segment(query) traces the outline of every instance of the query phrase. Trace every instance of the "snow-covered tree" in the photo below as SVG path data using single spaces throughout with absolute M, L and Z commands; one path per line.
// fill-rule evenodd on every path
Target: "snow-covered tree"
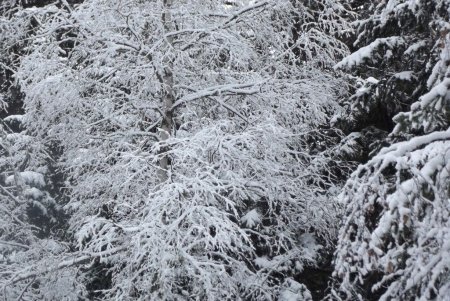
M 67 175 L 68 203 L 65 209 L 71 214 L 70 229 L 74 236 L 73 252 L 58 253 L 59 264 L 48 264 L 52 255 L 15 274 L 3 285 L 9 296 L 43 294 L 55 280 L 68 282 L 63 291 L 87 297 L 88 292 L 80 286 L 95 287 L 95 297 L 114 300 L 241 299 L 263 300 L 284 299 L 310 300 L 308 289 L 292 278 L 305 267 L 317 263 L 319 250 L 332 242 L 336 225 L 336 211 L 329 197 L 336 192 L 324 170 L 323 145 L 312 150 L 308 140 L 339 106 L 336 102 L 344 85 L 329 70 L 346 51 L 346 47 L 334 37 L 346 29 L 345 10 L 337 1 L 190 1 L 160 0 L 150 1 L 88 0 L 73 6 L 63 0 L 35 11 L 38 28 L 16 75 L 25 95 L 25 123 L 33 134 L 46 143 L 59 145 L 63 151 L 59 163 Z M 109 283 L 92 286 L 92 267 L 100 271 Z M 31 290 L 24 287 L 32 278 L 41 282 Z
M 354 11 L 360 13 L 360 18 L 353 22 L 355 31 L 353 37 L 348 43 L 354 53 L 334 67 L 338 69 L 350 71 L 349 81 L 353 83 L 355 91 L 346 103 L 347 113 L 339 117 L 337 124 L 349 131 L 372 126 L 389 134 L 394 126 L 392 119 L 398 112 L 407 111 L 413 102 L 428 91 L 427 81 L 440 54 L 441 48 L 445 40 L 447 28 L 445 24 L 448 19 L 447 1 L 402 1 L 396 0 L 371 2 L 355 0 L 351 2 Z M 378 135 L 382 141 L 386 135 Z
M 389 32 L 394 36 L 376 39 L 339 63 L 338 67 L 357 65 L 369 61 L 385 60 L 388 53 L 401 53 L 406 70 L 392 75 L 385 69 L 378 69 L 382 77 L 390 76 L 417 83 L 409 86 L 414 89 L 406 103 L 415 101 L 407 112 L 397 114 L 394 118 L 395 126 L 390 136 L 390 141 L 398 141 L 383 149 L 365 164 L 360 166 L 349 179 L 339 199 L 346 207 L 345 222 L 340 232 L 335 261 L 335 274 L 336 281 L 333 298 L 347 300 L 443 300 L 450 295 L 450 246 L 448 242 L 450 237 L 450 133 L 449 129 L 450 121 L 449 65 L 450 59 L 449 30 L 449 1 L 387 1 L 378 5 L 377 14 L 368 21 L 362 22 L 367 30 Z M 362 88 L 361 93 L 368 93 L 368 101 L 377 100 L 377 95 L 388 95 L 394 102 L 396 93 L 402 93 L 398 86 L 382 87 L 376 79 L 371 79 L 377 94 L 372 98 L 372 89 Z M 403 24 L 410 24 L 409 35 L 396 33 L 394 29 Z M 381 48 L 385 51 L 384 59 L 376 54 Z M 414 58 L 414 63 L 409 62 L 409 57 Z M 370 24 L 376 20 L 378 26 Z M 417 94 L 424 94 L 416 99 Z

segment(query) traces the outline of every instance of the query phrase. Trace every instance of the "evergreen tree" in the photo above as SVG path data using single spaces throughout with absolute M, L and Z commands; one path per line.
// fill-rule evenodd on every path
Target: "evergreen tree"
M 337 67 L 353 70 L 355 75 L 367 79 L 352 99 L 359 108 L 367 107 L 384 102 L 394 106 L 390 111 L 396 114 L 400 108 L 408 107 L 407 112 L 397 114 L 393 119 L 395 125 L 389 137 L 390 146 L 384 148 L 352 174 L 339 198 L 346 208 L 344 225 L 340 231 L 335 260 L 335 278 L 337 282 L 333 291 L 333 298 L 345 300 L 443 300 L 450 295 L 450 249 L 448 244 L 450 232 L 449 215 L 450 168 L 449 70 L 449 1 L 391 1 L 373 5 L 373 15 L 366 20 L 359 22 L 357 44 L 364 40 L 365 45 L 339 63 Z M 361 105 L 361 98 L 368 104 Z

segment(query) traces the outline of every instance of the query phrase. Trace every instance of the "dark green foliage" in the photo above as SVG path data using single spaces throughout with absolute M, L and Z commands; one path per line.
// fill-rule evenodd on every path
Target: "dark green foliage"
M 449 294 L 449 251 L 445 236 L 449 229 L 448 216 L 449 178 L 448 171 L 450 159 L 449 130 L 450 120 L 449 65 L 450 61 L 449 10 L 450 3 L 446 1 L 407 1 L 383 1 L 362 6 L 360 1 L 353 2 L 364 17 L 355 22 L 354 53 L 335 66 L 347 72 L 350 81 L 354 83 L 354 92 L 345 103 L 348 114 L 336 119 L 336 124 L 351 132 L 370 126 L 370 132 L 382 130 L 390 135 L 373 136 L 367 140 L 370 156 L 365 158 L 368 162 L 359 166 L 349 179 L 340 196 L 340 200 L 345 206 L 344 222 L 340 231 L 335 259 L 334 286 L 330 298 L 342 300 L 441 300 Z M 361 137 L 353 133 L 345 139 L 355 142 Z

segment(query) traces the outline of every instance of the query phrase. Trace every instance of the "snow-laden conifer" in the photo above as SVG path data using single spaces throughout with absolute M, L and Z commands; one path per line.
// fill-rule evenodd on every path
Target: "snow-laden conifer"
M 335 260 L 336 265 L 334 275 L 337 282 L 333 292 L 333 298 L 345 300 L 445 300 L 450 294 L 449 280 L 450 258 L 449 240 L 450 226 L 449 184 L 450 180 L 449 81 L 449 4 L 445 1 L 389 1 L 379 5 L 380 13 L 369 21 L 378 20 L 379 26 L 369 30 L 388 30 L 384 25 L 396 22 L 408 22 L 416 27 L 410 28 L 418 35 L 402 36 L 405 46 L 389 44 L 393 52 L 402 51 L 404 59 L 413 54 L 417 59 L 419 54 L 428 55 L 424 70 L 398 73 L 391 75 L 403 80 L 418 81 L 414 95 L 425 89 L 420 97 L 411 99 L 412 104 L 407 112 L 399 113 L 394 117 L 395 127 L 390 135 L 391 145 L 382 149 L 371 159 L 356 170 L 347 182 L 339 198 L 346 208 L 344 225 L 340 231 Z M 338 66 L 356 64 L 356 58 L 371 57 L 374 52 L 366 47 L 343 60 Z M 391 90 L 376 84 L 377 95 Z M 426 25 L 425 30 L 433 33 L 427 36 L 423 35 L 424 28 L 416 24 Z M 370 44 L 378 47 L 382 41 L 378 39 Z M 425 19 L 429 21 L 427 25 L 420 23 Z M 374 60 L 383 58 L 375 56 Z M 368 97 L 369 102 L 375 98 Z

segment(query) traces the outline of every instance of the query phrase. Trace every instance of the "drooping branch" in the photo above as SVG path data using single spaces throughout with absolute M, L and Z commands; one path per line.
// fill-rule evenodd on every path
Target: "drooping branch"
M 0 240 L 0 244 L 16 247 L 22 248 L 25 249 L 29 249 L 29 246 L 24 245 L 19 243 L 8 241 Z
M 33 271 L 24 271 L 17 273 L 6 282 L 3 286 L 4 288 L 8 286 L 12 285 L 18 282 L 49 273 L 66 268 L 86 263 L 93 259 L 109 257 L 114 255 L 127 249 L 123 246 L 122 246 L 100 252 L 83 255 L 69 259 L 61 261 L 60 263 L 55 265 Z M 32 267 L 27 270 L 34 269 Z

